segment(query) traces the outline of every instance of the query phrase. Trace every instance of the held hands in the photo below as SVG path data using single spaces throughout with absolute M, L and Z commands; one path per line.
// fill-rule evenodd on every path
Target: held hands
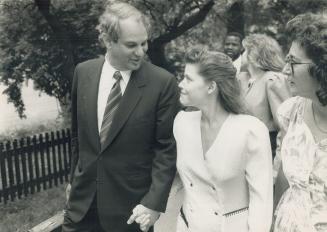
M 65 191 L 66 198 L 66 202 L 68 202 L 70 194 L 71 188 L 71 184 L 68 184 Z
M 64 215 L 66 215 L 67 211 L 66 208 L 68 205 L 69 198 L 71 190 L 71 184 L 69 183 L 66 188 L 65 192 L 66 200 L 66 204 L 64 209 L 63 210 Z
M 133 209 L 133 213 L 130 217 L 127 222 L 127 224 L 130 224 L 134 222 L 134 221 L 140 225 L 140 229 L 145 232 L 148 231 L 151 226 L 153 226 L 157 219 L 159 218 L 160 214 L 159 212 L 152 210 L 140 204 Z

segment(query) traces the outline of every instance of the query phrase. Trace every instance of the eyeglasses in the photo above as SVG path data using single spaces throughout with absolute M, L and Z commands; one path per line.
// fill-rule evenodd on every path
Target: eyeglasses
M 294 74 L 294 65 L 309 64 L 314 64 L 311 62 L 298 62 L 294 61 L 292 56 L 287 56 L 285 60 L 285 63 L 290 65 L 291 67 L 292 74 Z

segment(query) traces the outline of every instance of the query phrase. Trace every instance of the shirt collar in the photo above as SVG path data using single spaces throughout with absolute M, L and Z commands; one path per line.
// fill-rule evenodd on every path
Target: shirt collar
M 113 79 L 113 74 L 117 71 L 119 71 L 120 72 L 122 76 L 122 80 L 127 84 L 130 78 L 132 71 L 133 70 L 123 70 L 125 71 L 118 70 L 111 65 L 109 61 L 108 54 L 106 54 L 105 59 L 105 64 L 103 65 L 107 66 L 107 68 L 110 73 Z

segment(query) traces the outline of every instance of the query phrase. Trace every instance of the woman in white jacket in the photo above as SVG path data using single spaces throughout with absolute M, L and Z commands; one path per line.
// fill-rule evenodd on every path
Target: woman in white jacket
M 177 144 L 177 168 L 183 184 L 185 196 L 177 224 L 177 231 L 208 232 L 229 232 L 233 231 L 244 232 L 266 232 L 270 230 L 272 215 L 272 196 L 273 192 L 272 183 L 272 167 L 271 152 L 268 129 L 261 121 L 252 116 L 242 114 L 242 105 L 239 100 L 240 89 L 235 77 L 236 71 L 229 57 L 223 53 L 210 51 L 200 48 L 194 48 L 186 56 L 186 64 L 184 78 L 179 85 L 181 92 L 180 100 L 183 105 L 199 108 L 199 111 L 180 112 L 175 119 L 174 128 L 174 134 Z

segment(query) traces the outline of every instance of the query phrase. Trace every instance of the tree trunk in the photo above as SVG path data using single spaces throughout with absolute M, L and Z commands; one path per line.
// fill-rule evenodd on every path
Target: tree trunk
M 48 22 L 50 27 L 53 31 L 57 41 L 62 47 L 64 52 L 63 63 L 63 78 L 68 82 L 67 91 L 62 91 L 68 93 L 64 96 L 57 96 L 60 106 L 60 114 L 62 117 L 65 125 L 70 126 L 70 93 L 72 80 L 75 67 L 74 51 L 74 47 L 71 40 L 72 35 L 69 29 L 66 28 L 59 18 L 52 14 L 51 14 L 50 10 L 51 0 L 34 0 L 34 1 L 40 12 L 44 17 L 47 22 Z
M 66 81 L 67 79 L 69 89 L 68 93 L 70 96 L 70 91 L 72 80 L 73 75 L 75 67 L 74 51 L 74 47 L 71 40 L 72 35 L 69 29 L 65 27 L 65 26 L 55 14 L 51 14 L 50 10 L 51 0 L 34 0 L 34 1 L 40 12 L 48 23 L 54 34 L 57 41 L 62 47 L 64 52 L 63 63 L 64 64 L 63 71 L 63 76 Z M 65 96 L 64 96 L 58 98 L 67 98 Z
M 153 42 L 155 43 L 149 43 L 148 56 L 152 63 L 167 70 L 171 72 L 173 72 L 175 71 L 169 64 L 166 58 L 165 53 L 165 45 L 167 44 Z
M 59 111 L 59 115 L 62 119 L 64 127 L 68 128 L 69 127 L 71 126 L 71 106 L 70 102 L 71 102 L 68 96 L 66 97 L 61 98 L 57 101 L 59 101 L 59 105 L 60 107 Z
M 165 48 L 166 44 L 177 38 L 193 27 L 204 21 L 206 17 L 214 5 L 214 0 L 210 0 L 202 6 L 197 12 L 190 15 L 184 22 L 177 26 L 171 26 L 168 30 L 167 28 L 167 33 L 161 35 L 149 43 L 149 47 L 148 54 L 149 58 L 154 64 L 164 68 L 171 72 L 176 71 L 172 67 L 167 60 L 165 56 Z
M 227 12 L 227 31 L 230 32 L 237 32 L 241 34 L 242 35 L 244 35 L 244 5 L 243 1 L 236 1 L 236 2 L 232 4 L 232 5 Z

